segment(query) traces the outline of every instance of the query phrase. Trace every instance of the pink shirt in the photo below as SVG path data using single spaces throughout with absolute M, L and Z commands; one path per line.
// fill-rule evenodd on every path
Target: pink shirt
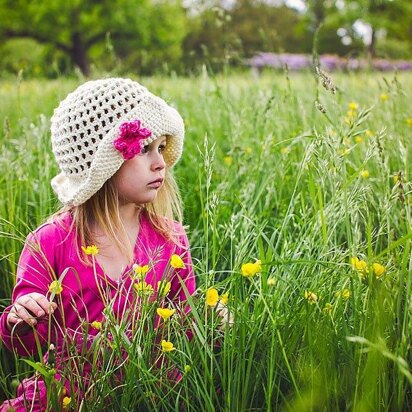
M 70 267 L 62 281 L 63 292 L 54 299 L 59 308 L 54 313 L 51 328 L 50 342 L 55 345 L 58 353 L 62 348 L 65 336 L 82 336 L 81 329 L 85 322 L 102 321 L 105 304 L 99 291 L 103 291 L 106 299 L 113 300 L 113 314 L 120 317 L 129 309 L 132 297 L 136 295 L 133 291 L 133 285 L 136 281 L 132 279 L 131 266 L 125 269 L 120 279 L 116 281 L 105 275 L 96 261 L 96 277 L 92 266 L 86 267 L 78 258 L 75 247 L 75 233 L 67 230 L 73 219 L 69 212 L 58 217 L 64 227 L 56 221 L 44 224 L 28 236 L 18 264 L 16 285 L 13 291 L 12 301 L 28 293 L 37 292 L 50 297 L 49 286 L 52 281 L 58 279 L 65 270 Z M 179 235 L 179 246 L 167 240 L 154 229 L 143 211 L 140 220 L 140 228 L 135 247 L 135 263 L 142 266 L 150 263 L 152 268 L 146 275 L 145 281 L 153 287 L 153 293 L 150 299 L 155 301 L 159 282 L 161 279 L 171 281 L 171 289 L 167 297 L 175 304 L 179 304 L 183 314 L 190 309 L 185 305 L 186 295 L 183 284 L 191 296 L 194 292 L 196 287 L 187 237 L 182 225 L 174 223 Z M 10 333 L 7 329 L 6 320 L 10 307 L 5 310 L 0 318 L 0 336 L 6 347 L 24 356 L 37 352 L 35 335 L 32 329 L 19 336 Z M 38 322 L 35 329 L 43 345 L 48 342 L 48 318 Z M 174 269 L 170 267 L 170 257 L 174 254 L 180 255 L 185 265 L 183 269 Z M 91 326 L 89 334 L 98 333 Z

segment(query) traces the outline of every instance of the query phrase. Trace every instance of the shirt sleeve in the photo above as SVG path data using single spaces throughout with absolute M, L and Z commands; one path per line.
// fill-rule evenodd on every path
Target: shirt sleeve
M 56 237 L 52 225 L 47 225 L 28 235 L 18 263 L 16 275 L 16 284 L 13 290 L 12 297 L 12 304 L 20 297 L 30 293 L 36 292 L 46 296 L 48 292 L 49 285 L 55 278 L 54 270 L 55 264 L 55 253 Z M 12 351 L 16 351 L 19 355 L 26 356 L 30 356 L 37 352 L 37 345 L 43 346 L 47 342 L 48 334 L 48 319 L 42 319 L 33 327 L 23 332 L 17 334 L 15 330 L 9 331 L 7 327 L 7 316 L 12 306 L 8 306 L 4 311 L 0 318 L 0 337 L 6 347 Z

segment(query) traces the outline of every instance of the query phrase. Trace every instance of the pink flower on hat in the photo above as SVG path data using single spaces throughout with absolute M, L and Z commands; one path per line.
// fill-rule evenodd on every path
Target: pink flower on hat
M 114 140 L 113 144 L 116 149 L 120 152 L 125 160 L 132 159 L 135 155 L 140 154 L 145 145 L 143 141 L 152 135 L 151 131 L 149 129 L 141 127 L 141 123 L 140 120 L 135 120 L 133 121 L 125 122 L 120 125 L 120 133 L 118 138 Z

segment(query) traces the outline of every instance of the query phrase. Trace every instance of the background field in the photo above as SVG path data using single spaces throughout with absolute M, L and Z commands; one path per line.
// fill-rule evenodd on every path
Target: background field
M 172 355 L 181 369 L 189 365 L 179 387 L 162 394 L 148 377 L 136 398 L 126 391 L 118 391 L 113 404 L 131 410 L 138 404 L 161 409 L 184 407 L 188 410 L 320 410 L 395 411 L 412 410 L 411 337 L 412 326 L 411 261 L 411 206 L 410 179 L 412 124 L 411 98 L 412 80 L 411 74 L 335 74 L 333 79 L 311 74 L 264 73 L 259 79 L 246 75 L 208 77 L 207 73 L 195 78 L 152 77 L 138 80 L 177 107 L 186 121 L 185 153 L 175 172 L 180 184 L 200 295 L 191 303 L 201 325 L 189 346 L 177 336 L 175 345 L 183 350 Z M 82 81 L 75 79 L 12 81 L 0 82 L 1 151 L 0 202 L 0 303 L 7 306 L 13 286 L 16 264 L 25 236 L 58 207 L 48 182 L 57 172 L 49 142 L 49 118 L 58 101 Z M 205 310 L 204 292 L 211 286 L 229 294 L 228 306 L 236 318 L 231 332 L 219 333 L 211 310 Z M 26 365 L 1 347 L 1 377 L 3 396 L 13 390 L 12 374 L 28 370 Z M 249 280 L 240 274 L 241 264 L 258 259 L 262 260 L 263 272 Z M 353 256 L 365 261 L 370 272 L 361 274 L 350 265 Z M 386 272 L 376 277 L 372 263 L 383 265 Z M 213 350 L 216 339 L 221 342 L 219 350 Z

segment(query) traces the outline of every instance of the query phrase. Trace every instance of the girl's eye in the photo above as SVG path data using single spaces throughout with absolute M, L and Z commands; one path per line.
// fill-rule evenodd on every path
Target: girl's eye
M 166 146 L 164 143 L 162 146 L 161 144 L 158 148 L 159 152 L 162 153 L 163 153 L 166 147 Z
M 149 150 L 149 145 L 147 145 L 143 147 L 141 151 L 141 153 L 147 153 Z

